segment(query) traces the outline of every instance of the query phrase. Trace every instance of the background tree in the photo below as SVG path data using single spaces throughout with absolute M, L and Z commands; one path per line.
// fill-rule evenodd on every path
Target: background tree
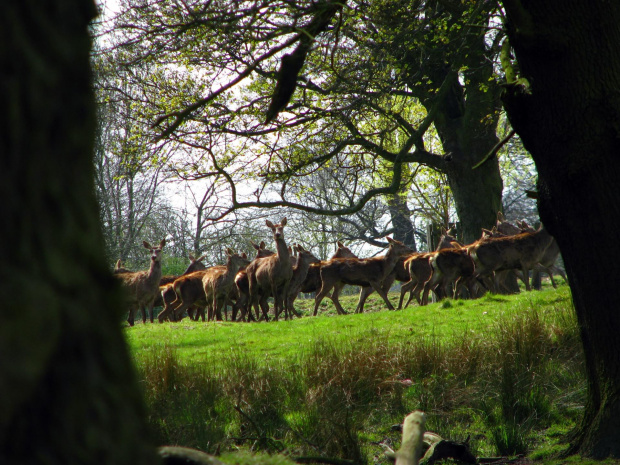
M 0 326 L 0 463 L 95 464 L 153 464 L 157 460 L 146 429 L 143 400 L 120 327 L 121 315 L 120 294 L 106 264 L 93 179 L 93 143 L 95 131 L 95 111 L 89 60 L 91 42 L 86 27 L 95 14 L 94 3 L 84 0 L 59 0 L 52 2 L 25 1 L 5 3 L 0 21 L 0 101 L 4 109 L 0 131 L 0 149 L 3 160 L 0 183 L 3 200 L 3 217 L 7 224 L 0 245 L 0 256 L 4 265 L 0 271 L 0 292 L 3 322 Z
M 538 206 L 543 223 L 558 241 L 565 263 L 580 328 L 586 361 L 588 396 L 583 422 L 574 436 L 569 451 L 597 458 L 620 457 L 620 363 L 618 357 L 620 350 L 620 314 L 616 311 L 620 295 L 616 286 L 608 286 L 617 278 L 620 247 L 615 239 L 620 211 L 620 192 L 616 186 L 620 173 L 618 143 L 620 112 L 620 4 L 613 2 L 503 0 L 507 15 L 506 28 L 518 64 L 511 64 L 506 46 L 505 66 L 507 86 L 503 99 L 511 123 L 535 161 L 538 172 Z
M 467 241 L 479 238 L 480 226 L 490 227 L 501 204 L 502 185 L 496 158 L 490 160 L 479 170 L 470 169 L 498 141 L 494 131 L 498 121 L 499 89 L 492 75 L 498 39 L 485 33 L 495 2 L 397 1 L 376 2 L 352 1 L 343 6 L 341 2 L 262 2 L 260 8 L 255 3 L 220 2 L 215 6 L 196 1 L 162 3 L 142 0 L 125 2 L 122 14 L 115 23 L 114 42 L 123 46 L 127 66 L 148 62 L 150 75 L 131 74 L 132 84 L 149 93 L 142 106 L 143 125 L 150 126 L 163 141 L 192 147 L 198 153 L 191 167 L 196 174 L 216 176 L 231 189 L 232 198 L 219 215 L 244 207 L 293 207 L 316 214 L 344 215 L 356 212 L 373 196 L 400 193 L 403 164 L 420 163 L 445 173 L 456 200 L 455 204 Z M 321 209 L 296 200 L 289 195 L 305 182 L 305 176 L 321 170 L 345 169 L 350 176 L 371 172 L 380 163 L 390 166 L 388 173 L 370 183 L 358 182 L 349 203 L 335 210 Z M 288 64 L 307 36 L 316 36 L 311 53 L 304 52 L 305 65 L 297 80 L 298 89 L 286 109 L 268 125 L 263 125 L 269 102 L 264 96 L 274 88 L 281 57 Z M 433 122 L 443 145 L 443 155 L 434 154 L 425 149 L 424 136 Z M 331 18 L 327 28 L 312 29 L 327 17 Z M 237 187 L 252 185 L 247 193 Z

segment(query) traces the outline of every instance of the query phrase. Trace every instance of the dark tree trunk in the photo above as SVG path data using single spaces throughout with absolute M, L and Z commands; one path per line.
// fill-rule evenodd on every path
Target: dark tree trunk
M 415 239 L 415 233 L 413 224 L 411 220 L 411 213 L 406 202 L 406 196 L 402 196 L 397 194 L 388 198 L 388 205 L 394 230 L 393 238 L 402 242 L 413 250 L 417 251 Z
M 472 169 L 498 142 L 496 131 L 501 105 L 498 85 L 490 84 L 493 74 L 492 64 L 484 56 L 485 45 L 480 42 L 468 56 L 466 64 L 470 70 L 467 74 L 468 84 L 466 90 L 457 80 L 441 103 L 437 117 L 434 122 L 442 142 L 444 152 L 448 155 L 445 170 L 454 199 L 464 242 L 470 243 L 480 238 L 482 228 L 491 228 L 495 223 L 498 211 L 502 211 L 502 196 L 503 184 L 500 173 L 497 158 L 490 159 L 476 170 Z M 441 84 L 448 70 L 438 70 L 432 79 Z M 432 99 L 425 103 L 430 107 Z
M 96 11 L 92 0 L 57 0 L 53 2 L 23 0 L 4 4 L 0 24 L 0 102 L 2 109 L 0 136 L 3 239 L 0 244 L 0 300 L 3 304 L 0 336 L 0 463 L 93 464 L 130 464 L 157 463 L 153 448 L 148 445 L 143 403 L 121 329 L 121 310 L 118 289 L 104 260 L 104 243 L 100 229 L 93 179 L 94 104 L 89 68 L 90 41 L 86 26 Z
M 582 0 L 505 0 L 510 41 L 519 63 L 520 75 L 531 84 L 526 90 L 517 82 L 508 87 L 504 100 L 511 123 L 535 160 L 539 175 L 538 190 L 540 215 L 544 224 L 557 240 L 562 252 L 577 314 L 586 361 L 588 395 L 583 421 L 575 435 L 569 452 L 599 458 L 620 456 L 620 315 L 618 307 L 620 288 L 615 284 L 620 276 L 618 264 L 620 244 L 616 238 L 620 215 L 620 191 L 617 186 L 620 171 L 620 2 L 589 2 Z

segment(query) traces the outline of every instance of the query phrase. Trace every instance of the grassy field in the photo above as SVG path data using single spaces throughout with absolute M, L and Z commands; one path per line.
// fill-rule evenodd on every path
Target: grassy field
M 399 436 L 390 429 L 413 409 L 422 409 L 428 414 L 428 428 L 448 439 L 463 441 L 469 436 L 472 452 L 479 457 L 525 455 L 546 461 L 563 448 L 562 439 L 578 420 L 582 408 L 585 386 L 580 345 L 568 285 L 511 296 L 488 296 L 472 301 L 445 301 L 425 307 L 411 306 L 401 311 L 387 311 L 376 295 L 370 298 L 363 315 L 336 316 L 327 298 L 318 317 L 310 317 L 313 300 L 296 300 L 296 307 L 305 317 L 289 321 L 249 323 L 183 321 L 179 323 L 147 324 L 125 329 L 144 389 L 151 424 L 157 444 L 176 444 L 195 447 L 205 451 L 237 454 L 233 462 L 253 461 L 257 452 L 263 464 L 269 455 L 275 463 L 310 456 L 350 461 L 344 463 L 389 463 L 383 453 L 383 445 L 398 446 Z M 353 310 L 358 297 L 342 298 L 344 309 Z

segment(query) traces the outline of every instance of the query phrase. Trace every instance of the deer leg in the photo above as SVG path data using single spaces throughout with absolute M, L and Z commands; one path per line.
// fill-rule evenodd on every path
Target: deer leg
M 331 299 L 333 303 L 336 308 L 338 314 L 342 315 L 346 315 L 347 313 L 341 305 L 339 301 L 339 295 L 343 288 L 344 288 L 344 284 L 342 283 L 338 283 L 334 286 L 334 290 L 331 296 Z
M 319 307 L 325 295 L 332 289 L 325 286 L 323 284 L 320 290 L 316 295 L 315 298 L 315 303 L 314 307 L 313 316 L 317 316 L 318 310 Z M 333 302 L 333 298 L 332 296 L 332 300 Z
M 129 310 L 127 321 L 130 326 L 133 326 L 134 324 L 134 320 L 136 309 L 135 307 L 131 307 Z
M 406 304 L 405 307 L 407 307 L 412 298 L 411 290 L 414 288 L 416 283 L 413 280 L 409 280 L 409 281 L 405 283 L 401 286 L 399 303 L 398 308 L 399 310 L 403 308 L 402 304 L 403 304 L 404 297 L 407 292 L 410 292 L 409 299 Z
M 356 308 L 355 313 L 363 313 L 364 306 L 367 299 L 374 291 L 374 290 L 371 286 L 367 286 L 365 287 L 361 287 L 358 302 L 358 304 Z
M 370 282 L 370 283 L 372 287 L 382 298 L 386 304 L 389 310 L 394 310 L 394 308 L 390 301 L 389 301 L 387 293 L 383 288 L 382 283 L 378 282 Z
M 524 265 L 523 264 L 522 270 L 523 276 L 523 280 L 525 284 L 526 288 L 527 291 L 531 291 L 531 288 L 529 280 L 529 269 Z

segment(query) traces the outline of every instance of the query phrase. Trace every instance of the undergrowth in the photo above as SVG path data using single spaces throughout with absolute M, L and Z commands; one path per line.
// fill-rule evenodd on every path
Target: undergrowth
M 134 356 L 143 382 L 151 427 L 158 443 L 183 445 L 218 454 L 234 451 L 275 454 L 279 461 L 306 456 L 345 459 L 357 463 L 388 463 L 381 444 L 397 448 L 400 436 L 390 428 L 411 411 L 419 408 L 427 413 L 427 429 L 453 440 L 462 441 L 469 437 L 473 455 L 484 456 L 527 454 L 546 448 L 557 449 L 562 437 L 578 420 L 584 397 L 583 362 L 573 310 L 567 297 L 541 306 L 542 295 L 519 298 L 527 304 L 502 312 L 485 328 L 459 331 L 448 337 L 431 332 L 383 331 L 366 327 L 360 318 L 359 328 L 349 328 L 344 338 L 326 331 L 314 340 L 295 339 L 295 324 L 303 325 L 303 321 L 271 323 L 288 332 L 295 351 L 265 361 L 265 353 L 246 345 L 232 346 L 208 357 L 179 356 L 183 338 L 147 350 Z M 447 308 L 440 304 L 428 306 L 429 311 L 458 312 L 461 307 L 458 301 Z M 266 323 L 244 325 L 247 332 Z

